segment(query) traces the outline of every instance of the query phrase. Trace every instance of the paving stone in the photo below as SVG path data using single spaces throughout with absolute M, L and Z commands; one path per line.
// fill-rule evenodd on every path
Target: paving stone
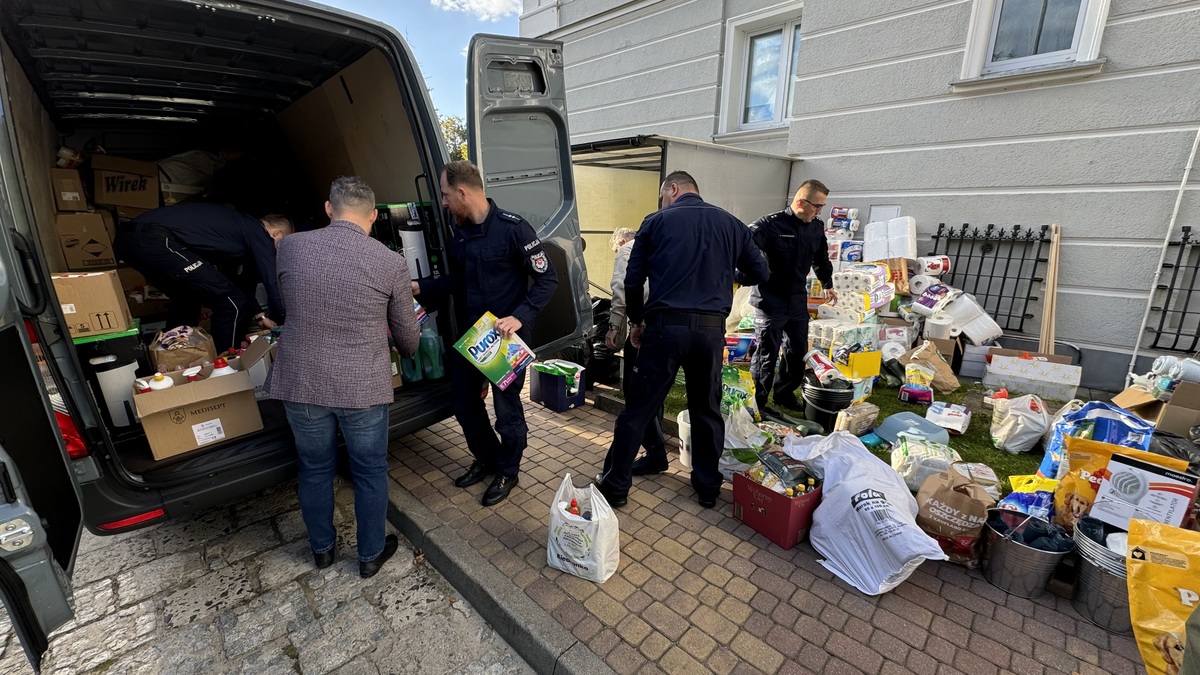
M 785 657 L 777 650 L 766 643 L 762 640 L 746 631 L 740 631 L 730 644 L 730 649 L 735 653 L 757 668 L 765 672 L 773 673 L 783 664 Z
M 867 673 L 877 673 L 882 666 L 884 660 L 882 656 L 859 642 L 841 633 L 834 632 L 825 644 L 824 648 L 831 654 L 854 664 Z
M 672 647 L 660 660 L 658 665 L 662 670 L 670 675 L 692 675 L 703 671 L 704 667 L 693 657 L 678 647 Z
M 72 582 L 77 585 L 89 584 L 104 578 L 113 576 L 123 571 L 146 564 L 156 558 L 156 550 L 152 541 L 144 538 L 129 538 L 103 548 L 103 553 L 89 556 L 84 560 L 78 561 L 75 567 Z
M 258 597 L 221 615 L 217 622 L 223 639 L 225 652 L 228 657 L 233 658 L 261 648 L 267 643 L 304 628 L 315 619 L 299 583 L 294 583 Z
M 735 625 L 708 606 L 701 606 L 690 617 L 692 623 L 713 638 L 722 645 L 728 645 L 737 633 L 738 629 Z
M 172 629 L 208 619 L 253 597 L 254 593 L 247 567 L 240 562 L 198 578 L 182 588 L 170 593 L 162 600 L 164 624 Z
M 1007 668 L 1011 661 L 1012 651 L 1009 647 L 979 633 L 971 634 L 968 648 L 970 652 L 986 660 L 1000 668 Z
M 182 630 L 168 633 L 139 649 L 111 662 L 104 675 L 157 675 L 161 674 L 182 675 L 186 674 L 205 675 L 216 673 L 230 672 L 233 668 L 223 657 L 219 632 L 214 621 L 189 626 Z
M 226 564 L 235 562 L 278 546 L 283 542 L 277 534 L 274 526 L 270 520 L 262 520 L 251 524 L 228 535 L 217 538 L 205 544 L 205 558 L 212 567 L 218 558 Z
M 394 632 L 399 634 L 431 616 L 446 611 L 459 600 L 452 602 L 443 583 L 430 575 L 423 569 L 416 572 L 400 576 L 392 580 L 375 594 L 373 599 Z M 352 597 L 347 603 L 357 602 L 358 598 Z
M 114 579 L 108 578 L 87 586 L 73 589 L 74 605 L 74 618 L 50 634 L 51 639 L 70 632 L 81 626 L 111 614 L 118 607 Z M 5 613 L 4 618 L 0 625 L 0 636 L 6 637 L 12 632 L 12 628 Z
M 299 656 L 299 664 L 303 675 L 323 675 L 348 662 L 357 656 L 373 648 L 387 633 L 384 622 L 378 611 L 364 599 L 360 598 L 341 607 L 318 623 L 309 624 L 306 631 L 298 633 L 304 637 L 295 641 Z M 421 622 L 411 628 L 419 629 Z
M 209 571 L 198 551 L 187 551 L 154 560 L 138 567 L 124 572 L 117 576 L 117 587 L 120 604 L 124 606 L 145 600 L 168 589 L 179 585 L 181 581 L 191 580 L 203 575 Z
M 619 675 L 631 675 L 638 672 L 647 662 L 646 658 L 632 646 L 627 643 L 620 643 L 605 658 L 605 662 Z
M 46 670 L 66 672 L 80 672 L 87 671 L 145 644 L 154 639 L 159 623 L 153 602 L 144 602 L 120 609 L 98 620 L 92 622 L 51 643 L 46 658 Z
M 155 546 L 158 556 L 167 556 L 182 552 L 193 552 L 200 553 L 203 549 L 204 544 L 229 535 L 236 530 L 231 509 L 223 508 L 205 512 L 185 519 L 173 520 L 144 535 Z
M 649 635 L 640 643 L 639 650 L 649 661 L 657 661 L 672 646 L 673 642 L 663 634 L 657 631 L 651 631 Z

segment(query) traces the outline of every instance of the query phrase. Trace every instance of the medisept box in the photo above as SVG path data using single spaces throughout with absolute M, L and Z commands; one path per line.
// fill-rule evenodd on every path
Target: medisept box
M 453 347 L 483 373 L 501 390 L 505 390 L 534 359 L 535 355 L 515 333 L 509 338 L 503 338 L 494 326 L 497 319 L 492 313 L 486 312 L 464 335 Z

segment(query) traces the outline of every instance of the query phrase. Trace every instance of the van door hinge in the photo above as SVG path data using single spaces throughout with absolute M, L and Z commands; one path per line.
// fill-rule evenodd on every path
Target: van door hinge
M 25 520 L 19 518 L 7 522 L 0 527 L 0 550 L 12 552 L 20 549 L 30 544 L 33 540 L 34 530 Z

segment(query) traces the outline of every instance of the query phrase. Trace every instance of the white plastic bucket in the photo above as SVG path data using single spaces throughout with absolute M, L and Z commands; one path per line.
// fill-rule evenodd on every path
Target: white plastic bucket
M 692 469 L 692 448 L 690 422 L 690 416 L 688 410 L 683 410 L 677 415 L 678 434 L 680 441 L 680 447 L 679 458 L 681 466 L 689 471 Z

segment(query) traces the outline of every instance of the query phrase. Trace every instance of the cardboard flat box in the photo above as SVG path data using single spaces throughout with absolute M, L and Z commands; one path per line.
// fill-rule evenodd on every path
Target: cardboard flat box
M 1165 405 L 1157 420 L 1156 428 L 1161 431 L 1171 432 L 1189 438 L 1190 428 L 1200 423 L 1200 384 L 1188 382 L 1181 382 L 1177 386 L 1170 399 Z
M 242 355 L 229 360 L 230 365 L 249 374 L 257 401 L 269 398 L 264 391 L 265 384 L 277 347 L 262 337 L 251 342 Z
M 157 165 L 153 162 L 140 161 L 106 155 L 93 155 L 91 162 L 94 174 L 94 201 L 98 204 L 135 207 L 146 209 L 156 208 L 160 203 L 160 192 Z
M 117 273 L 113 271 L 51 274 L 52 282 L 70 333 L 74 337 L 79 337 L 127 331 L 133 326 L 133 320 L 129 312 Z
M 960 336 L 955 338 L 945 339 L 932 338 L 928 340 L 937 347 L 939 352 L 955 373 L 959 373 L 963 365 L 964 351 L 963 338 Z
M 87 211 L 88 207 L 84 192 L 84 186 L 78 171 L 71 169 L 63 169 L 55 168 L 50 170 L 52 186 L 57 211 Z
M 812 515 L 821 500 L 821 487 L 797 497 L 788 497 L 756 483 L 740 472 L 733 475 L 734 516 L 785 550 L 789 550 L 807 538 L 812 520 Z
M 137 394 L 135 386 L 134 405 L 143 426 L 154 459 L 161 460 L 261 430 L 263 426 L 249 372 L 241 369 L 254 365 L 245 361 L 234 366 L 240 372 L 208 379 L 212 366 L 204 366 L 201 380 L 189 383 L 179 371 L 165 374 L 176 383 L 171 388 Z
M 116 266 L 116 260 L 111 241 L 101 215 L 97 213 L 58 213 L 55 218 L 55 226 L 66 262 L 69 271 L 87 271 Z
M 1068 401 L 1074 398 L 1081 378 L 1082 369 L 1077 366 L 1046 361 L 1040 361 L 1008 356 L 993 356 L 983 380 L 983 384 L 992 387 L 1006 387 L 1011 394 L 1034 394 L 1046 400 L 1061 401 Z
M 1112 398 L 1112 404 L 1124 409 L 1149 422 L 1157 423 L 1165 404 L 1142 387 L 1132 386 Z
M 995 348 L 989 352 L 987 357 L 989 362 L 993 356 L 1021 357 L 1024 354 L 1028 354 L 1033 360 L 1041 360 L 1053 363 L 1065 364 L 1070 365 L 1072 361 L 1071 357 L 1048 353 L 1032 352 L 1025 350 L 1018 350 Z
M 1191 514 L 1192 507 L 1200 490 L 1200 478 L 1194 475 L 1178 471 L 1120 454 L 1114 454 L 1108 464 L 1108 476 L 1102 481 L 1090 511 L 1091 516 L 1127 531 L 1130 519 L 1135 518 L 1154 521 L 1178 527 L 1184 526 Z
M 115 241 L 116 237 L 116 219 L 112 210 L 102 207 L 94 210 L 99 214 L 103 220 L 106 231 L 111 241 Z
M 961 364 L 956 372 L 961 376 L 981 379 L 986 375 L 988 354 L 1000 347 L 993 345 L 977 346 L 966 342 L 963 346 L 963 354 Z

